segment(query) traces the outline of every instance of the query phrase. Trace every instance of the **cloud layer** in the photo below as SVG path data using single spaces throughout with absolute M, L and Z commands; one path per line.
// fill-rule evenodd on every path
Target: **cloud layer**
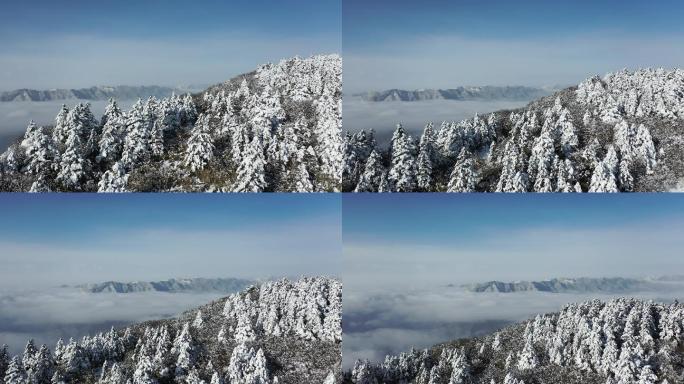
M 0 298 L 0 344 L 8 344 L 12 353 L 20 353 L 29 339 L 34 339 L 37 344 L 46 344 L 53 350 L 55 342 L 60 338 L 67 340 L 71 337 L 75 339 L 88 335 L 142 321 L 172 317 L 184 311 L 207 303 L 226 295 L 219 293 L 207 293 L 197 294 L 148 292 L 124 294 L 90 294 L 67 288 L 48 289 L 5 293 Z

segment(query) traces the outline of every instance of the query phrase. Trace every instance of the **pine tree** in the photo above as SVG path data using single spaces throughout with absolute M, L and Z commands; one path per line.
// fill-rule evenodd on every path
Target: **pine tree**
M 82 190 L 86 179 L 89 167 L 89 163 L 83 156 L 81 139 L 76 129 L 71 129 L 66 144 L 66 150 L 61 157 L 60 170 L 57 176 L 56 180 L 62 184 L 67 190 Z
M 138 357 L 137 360 L 133 377 L 133 384 L 157 384 L 158 382 L 154 375 L 154 370 L 150 355 L 144 354 Z
M 213 157 L 214 146 L 209 132 L 210 131 L 208 117 L 202 116 L 197 122 L 191 133 L 185 153 L 184 164 L 192 172 L 202 171 L 206 166 Z
M 231 383 L 241 383 L 268 384 L 270 381 L 265 357 L 261 348 L 255 352 L 253 348 L 249 348 L 243 343 L 239 343 L 234 349 L 231 356 L 228 371 L 228 376 Z
M 556 187 L 554 171 L 557 160 L 554 148 L 554 142 L 548 131 L 544 131 L 539 138 L 535 140 L 535 143 L 532 149 L 532 153 L 529 160 L 528 170 L 528 174 L 531 179 L 535 179 L 533 187 L 536 192 L 554 192 Z
M 617 185 L 616 175 L 618 168 L 618 162 L 617 155 L 613 146 L 611 144 L 604 159 L 597 164 L 592 175 L 589 192 L 619 192 Z
M 31 120 L 21 145 L 25 150 L 26 155 L 28 159 L 27 171 L 33 175 L 43 176 L 45 179 L 50 178 L 50 174 L 57 169 L 60 159 L 60 154 L 52 139 L 45 131 L 43 127 L 39 127 Z
M 338 191 L 341 185 L 343 160 L 342 156 L 341 113 L 341 100 L 337 100 L 330 95 L 326 95 L 315 103 L 316 108 L 317 124 L 315 130 L 317 144 L 315 150 L 319 157 L 320 167 L 317 178 L 320 190 Z
M 451 173 L 447 191 L 450 192 L 475 192 L 477 181 L 477 175 L 472 157 L 467 153 L 465 149 L 462 149 L 457 161 Z
M 26 372 L 21 361 L 16 355 L 10 362 L 5 374 L 4 379 L 4 384 L 29 384 Z
M 363 171 L 354 192 L 380 192 L 382 181 L 383 183 L 383 177 L 386 172 L 382 164 L 382 160 L 376 151 L 374 149 L 368 158 Z
M 469 383 L 470 375 L 470 367 L 464 352 L 462 349 L 460 352 L 455 352 L 451 365 L 452 371 L 448 384 L 464 384 Z
M 435 146 L 434 139 L 433 124 L 429 122 L 426 126 L 420 139 L 417 172 L 417 180 L 419 188 L 424 191 L 430 191 L 432 186 L 432 179 L 433 163 L 435 155 Z
M 152 130 L 150 136 L 150 147 L 151 155 L 156 158 L 161 158 L 164 153 L 164 129 L 163 124 L 161 119 L 156 119 L 152 125 Z
M 247 148 L 239 166 L 238 171 L 237 179 L 233 188 L 233 192 L 262 192 L 266 187 L 264 167 L 265 165 L 262 142 L 258 136 L 255 136 Z
M 144 105 L 140 98 L 132 107 L 126 116 L 125 124 L 127 133 L 124 140 L 122 159 L 126 168 L 132 168 L 141 163 L 148 160 L 151 154 L 150 145 L 150 141 L 151 131 L 147 114 L 149 108 Z
M 4 378 L 7 370 L 10 363 L 10 356 L 8 350 L 8 346 L 3 344 L 1 349 L 0 347 L 0 378 Z
M 26 364 L 25 366 L 27 370 L 29 382 L 36 383 L 49 383 L 54 373 L 54 367 L 55 363 L 49 350 L 46 345 L 42 345 L 38 352 L 34 353 L 34 361 L 30 369 Z
M 190 324 L 186 323 L 181 331 L 174 341 L 172 353 L 177 356 L 176 367 L 176 376 L 185 376 L 195 366 L 196 353 L 193 338 L 190 331 Z
M 98 144 L 99 148 L 99 152 L 97 158 L 98 162 L 103 161 L 109 163 L 121 157 L 123 146 L 123 138 L 125 129 L 123 120 L 120 115 L 113 115 L 106 118 L 103 115 L 103 120 L 107 120 L 103 127 L 103 131 Z
M 102 117 L 100 121 L 100 125 L 103 126 L 107 125 L 107 122 L 113 118 L 118 119 L 122 118 L 123 114 L 117 103 L 115 99 L 109 98 L 108 104 Z
M 186 94 L 183 99 L 182 104 L 180 116 L 180 121 L 183 126 L 191 124 L 194 124 L 198 116 L 197 110 L 194 102 L 190 94 Z
M 398 124 L 391 141 L 391 157 L 392 159 L 390 171 L 388 177 L 392 190 L 399 192 L 412 192 L 417 188 L 416 169 L 413 140 L 404 130 L 402 125 Z
M 68 120 L 69 110 L 64 103 L 56 117 L 55 122 L 55 126 L 53 130 L 53 142 L 60 144 L 64 144 L 68 138 L 69 129 Z
M 127 192 L 127 185 L 129 176 L 126 172 L 122 162 L 118 161 L 113 165 L 111 169 L 105 172 L 98 183 L 98 192 Z
M 524 347 L 518 358 L 517 364 L 517 368 L 522 371 L 536 368 L 539 364 L 538 358 L 534 349 L 532 338 L 528 337 L 525 342 Z
M 300 150 L 292 156 L 290 168 L 286 172 L 284 177 L 281 183 L 284 184 L 286 191 L 295 192 L 314 192 L 315 188 L 312 182 L 312 178 L 307 168 L 305 160 L 307 156 L 304 150 Z

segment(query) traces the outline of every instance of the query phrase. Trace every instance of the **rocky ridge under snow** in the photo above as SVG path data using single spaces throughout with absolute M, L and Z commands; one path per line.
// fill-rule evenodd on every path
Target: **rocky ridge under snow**
M 76 287 L 86 292 L 93 293 L 101 293 L 105 292 L 114 293 L 122 293 L 145 292 L 153 291 L 160 292 L 208 292 L 213 291 L 217 292 L 232 293 L 242 290 L 257 282 L 253 280 L 230 278 L 185 278 L 183 279 L 170 279 L 161 281 L 141 282 L 125 282 L 109 281 L 100 283 L 76 285 Z

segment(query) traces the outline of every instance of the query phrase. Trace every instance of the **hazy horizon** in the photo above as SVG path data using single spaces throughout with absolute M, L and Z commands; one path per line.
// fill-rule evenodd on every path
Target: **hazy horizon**
M 589 77 L 623 69 L 637 69 L 641 67 L 679 67 L 684 60 L 684 48 L 680 43 L 684 35 L 684 29 L 677 16 L 684 8 L 680 2 L 669 0 L 653 4 L 632 0 L 621 2 L 619 8 L 610 0 L 561 2 L 533 0 L 523 2 L 463 0 L 459 1 L 433 0 L 419 2 L 379 0 L 371 3 L 359 0 L 344 0 L 342 8 L 342 31 L 345 62 L 345 90 L 351 94 L 371 90 L 393 89 L 447 88 L 453 85 L 511 85 L 546 86 L 564 84 L 576 84 Z
M 295 56 L 341 52 L 341 4 L 337 2 L 313 2 L 298 0 L 285 3 L 262 0 L 252 1 L 240 0 L 225 2 L 213 0 L 191 5 L 181 1 L 101 1 L 96 3 L 80 0 L 63 4 L 42 0 L 29 3 L 6 3 L 0 18 L 0 35 L 4 44 L 0 56 L 0 82 L 3 91 L 18 89 L 86 88 L 91 86 L 117 84 L 136 85 L 147 84 L 160 85 L 213 84 L 253 70 L 259 65 Z

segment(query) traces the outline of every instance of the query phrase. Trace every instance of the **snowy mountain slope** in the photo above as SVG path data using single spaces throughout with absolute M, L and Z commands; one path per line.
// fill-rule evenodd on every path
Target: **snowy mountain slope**
M 461 286 L 466 290 L 473 292 L 498 292 L 505 293 L 535 291 L 539 292 L 562 293 L 623 293 L 659 289 L 667 289 L 668 284 L 660 284 L 656 281 L 646 279 L 618 278 L 556 278 L 548 280 L 538 281 L 522 281 L 510 282 L 492 281 L 481 283 L 470 284 Z
M 79 104 L 70 109 L 64 106 L 57 116 L 53 127 L 40 127 L 30 122 L 23 139 L 9 147 L 0 157 L 0 191 L 88 191 L 111 192 L 138 191 L 190 191 L 251 192 L 274 191 L 303 192 L 340 191 L 342 155 L 341 119 L 341 59 L 337 54 L 284 60 L 276 64 L 265 64 L 256 70 L 195 95 L 175 96 L 169 98 L 140 100 L 124 113 L 113 100 L 99 121 L 92 114 L 87 104 Z
M 8 91 L 0 93 L 0 102 L 6 102 L 29 101 L 37 102 L 61 100 L 87 100 L 91 101 L 106 100 L 112 98 L 120 100 L 132 100 L 151 97 L 160 98 L 170 97 L 174 93 L 181 94 L 198 89 L 194 88 L 176 88 L 161 86 L 94 86 L 89 88 L 73 89 L 57 89 L 45 90 L 23 89 Z
M 58 342 L 53 355 L 46 346 L 37 349 L 30 341 L 23 355 L 11 357 L 0 351 L 0 377 L 5 377 L 5 384 L 23 383 L 26 378 L 37 383 L 117 383 L 228 383 L 232 384 L 305 383 L 334 383 L 339 375 L 341 359 L 341 285 L 339 281 L 325 278 L 304 278 L 297 281 L 284 280 L 265 283 L 189 311 L 174 319 L 151 321 L 85 338 L 80 341 Z
M 359 360 L 352 371 L 345 373 L 345 383 L 382 383 L 443 384 L 462 383 L 483 384 L 498 383 L 511 384 L 534 383 L 575 384 L 611 383 L 615 384 L 678 383 L 684 381 L 684 304 L 662 304 L 631 299 L 617 299 L 609 302 L 593 301 L 568 305 L 559 312 L 537 316 L 532 320 L 508 327 L 489 336 L 458 340 L 434 346 L 428 350 L 403 353 L 398 356 L 387 356 L 382 364 Z
M 536 99 L 551 94 L 548 90 L 539 88 L 520 86 L 471 86 L 467 87 L 460 87 L 449 89 L 434 89 L 408 90 L 394 89 L 382 91 L 369 92 L 356 95 L 367 101 L 377 102 L 390 101 L 405 101 L 403 102 L 442 99 L 447 100 L 457 100 L 461 101 L 466 100 L 521 100 L 526 101 Z
M 256 281 L 243 279 L 229 278 L 189 278 L 185 279 L 171 279 L 162 281 L 146 282 L 122 282 L 110 281 L 101 283 L 76 285 L 76 287 L 86 292 L 93 293 L 100 293 L 104 292 L 121 293 L 144 292 L 154 291 L 159 292 L 204 292 L 215 291 L 227 293 L 233 293 L 244 289 L 256 283 Z
M 389 149 L 378 148 L 372 133 L 362 131 L 345 137 L 343 176 L 343 190 L 363 192 L 391 191 L 506 192 L 591 192 L 666 191 L 677 188 L 684 176 L 684 91 L 684 70 L 645 69 L 632 72 L 623 71 L 589 79 L 579 85 L 540 99 L 521 109 L 499 112 L 458 122 L 443 122 L 437 130 L 429 122 L 419 140 L 414 139 L 399 125 L 395 131 Z

